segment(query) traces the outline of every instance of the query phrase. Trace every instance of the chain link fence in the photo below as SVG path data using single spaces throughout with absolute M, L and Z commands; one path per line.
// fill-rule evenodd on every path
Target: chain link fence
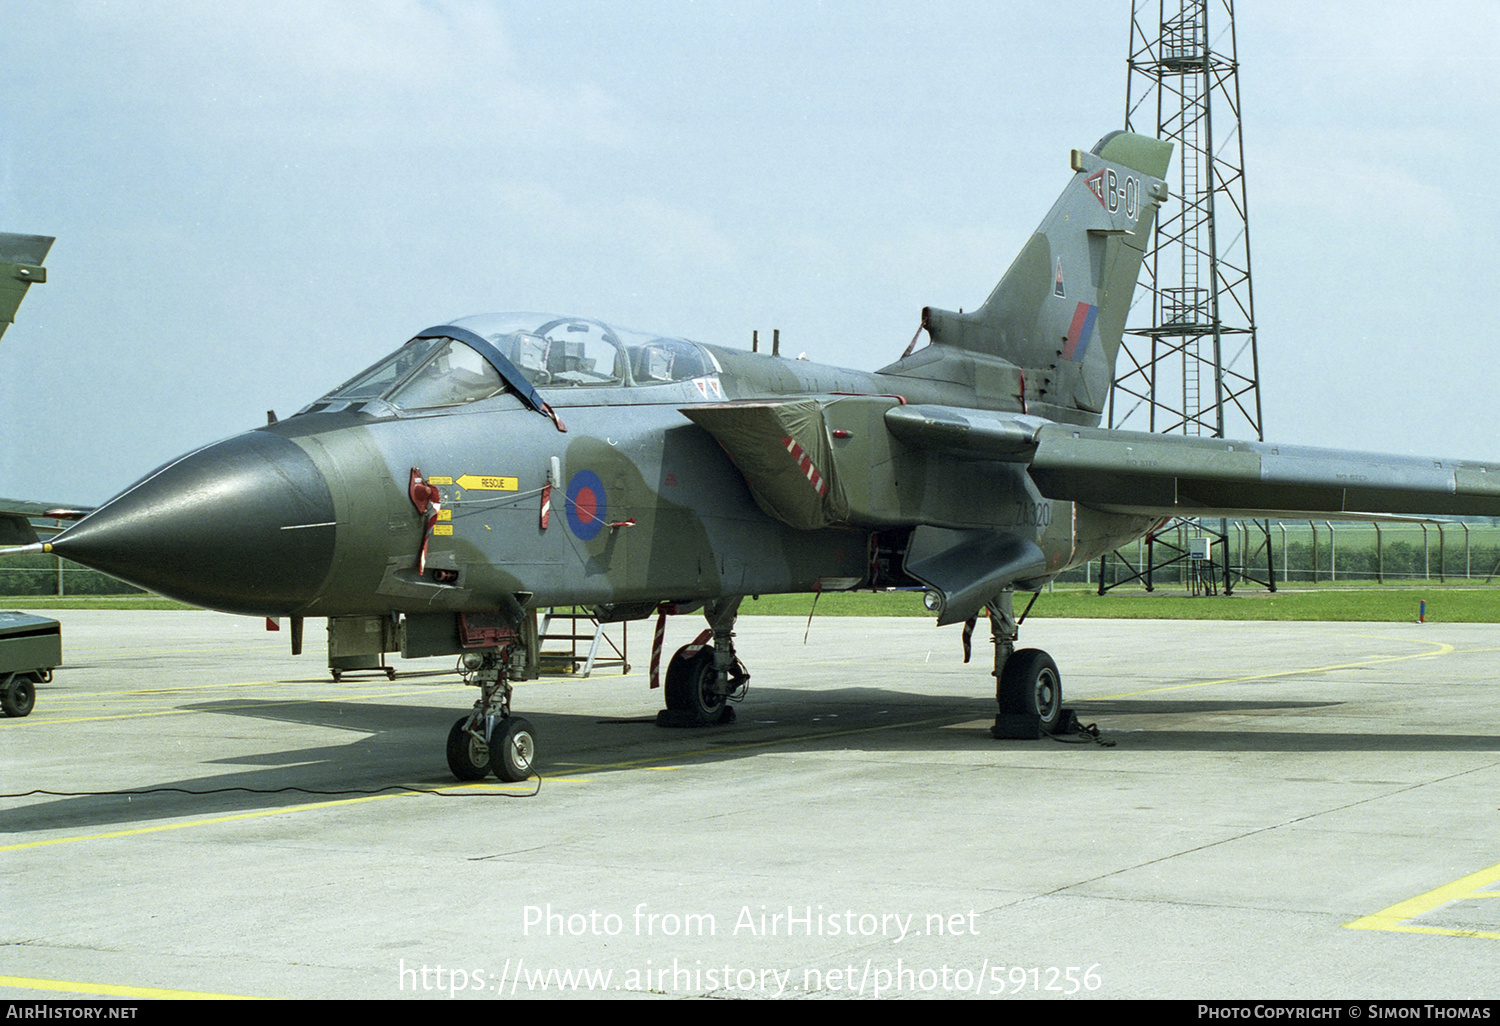
M 1243 575 L 1262 582 L 1271 577 L 1278 584 L 1355 582 L 1398 583 L 1409 581 L 1461 582 L 1487 583 L 1500 569 L 1500 521 L 1485 519 L 1460 521 L 1412 520 L 1378 522 L 1305 521 L 1225 521 L 1229 564 L 1238 582 Z M 1146 567 L 1148 546 L 1142 540 L 1111 554 L 1105 565 L 1106 586 L 1127 581 Z M 1190 561 L 1185 560 L 1155 572 L 1155 582 L 1165 585 L 1186 584 L 1192 570 Z M 1060 581 L 1099 584 L 1099 560 L 1061 576 Z M 1158 536 L 1164 545 L 1188 551 L 1189 531 L 1173 528 Z M 1213 557 L 1221 569 L 1225 562 L 1224 544 L 1216 537 L 1220 520 L 1202 521 L 1213 541 Z M 1166 553 L 1158 546 L 1158 564 Z

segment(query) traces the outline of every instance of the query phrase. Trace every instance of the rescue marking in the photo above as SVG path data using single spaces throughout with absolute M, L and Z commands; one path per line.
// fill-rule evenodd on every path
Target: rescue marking
M 1066 295 L 1064 287 L 1063 271 L 1061 257 L 1059 257 L 1056 263 L 1055 282 L 1053 295 L 1064 299 Z
M 827 493 L 827 485 L 822 476 L 800 445 L 790 435 L 782 439 L 782 445 L 793 457 L 809 482 L 821 497 Z
M 1452 903 L 1500 897 L 1500 890 L 1489 889 L 1500 883 L 1500 863 L 1479 872 L 1469 875 L 1345 925 L 1349 929 L 1357 929 L 1467 937 L 1500 940 L 1500 931 L 1467 930 L 1429 926 L 1415 925 L 1410 921 Z
M 518 491 L 518 477 L 466 475 L 458 477 L 454 483 L 464 490 Z M 440 479 L 429 479 L 430 483 L 438 483 Z

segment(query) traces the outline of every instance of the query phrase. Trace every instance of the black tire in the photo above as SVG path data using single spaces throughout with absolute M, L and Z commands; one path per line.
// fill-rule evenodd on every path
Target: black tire
M 1002 689 L 1015 688 L 1021 696 L 1024 712 L 1038 716 L 1045 733 L 1055 733 L 1062 720 L 1062 689 L 1060 675 L 1055 661 L 1044 650 L 1024 649 L 1013 653 L 1006 662 L 1002 677 Z
M 668 710 L 685 715 L 702 724 L 718 723 L 725 712 L 727 697 L 715 690 L 716 680 L 713 646 L 707 644 L 692 656 L 685 656 L 685 649 L 679 650 L 670 661 L 664 682 L 665 702 Z
M 465 729 L 470 717 L 466 715 L 455 723 L 448 736 L 446 753 L 449 767 L 456 778 L 463 781 L 474 781 L 482 779 L 489 773 L 491 760 L 489 746 L 472 735 Z
M 0 689 L 0 710 L 8 717 L 25 717 L 33 710 L 35 699 L 35 688 L 31 677 L 25 674 L 17 674 Z
M 524 718 L 511 716 L 496 723 L 489 747 L 491 768 L 498 779 L 508 782 L 521 782 L 531 777 L 537 754 L 536 732 L 532 724 Z

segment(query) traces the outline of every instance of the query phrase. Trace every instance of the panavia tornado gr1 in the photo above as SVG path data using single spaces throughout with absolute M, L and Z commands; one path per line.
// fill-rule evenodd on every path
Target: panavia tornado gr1
M 1100 429 L 1117 350 L 1156 210 L 1165 201 L 1169 143 L 1118 131 L 1071 157 L 1072 179 L 987 300 L 972 312 L 921 311 L 929 345 L 871 373 L 621 329 L 587 317 L 519 314 L 473 316 L 431 328 L 294 416 L 191 452 L 158 469 L 48 542 L 17 551 L 49 551 L 189 603 L 235 613 L 292 618 L 294 649 L 307 616 L 361 625 L 374 651 L 455 655 L 479 699 L 451 728 L 446 757 L 457 778 L 524 779 L 536 766 L 536 731 L 512 710 L 512 682 L 537 675 L 537 609 L 581 605 L 610 622 L 702 611 L 708 628 L 669 660 L 663 720 L 687 725 L 725 722 L 750 679 L 733 646 L 736 615 L 745 595 L 920 586 L 940 625 L 988 618 L 995 642 L 996 737 L 1038 736 L 1063 722 L 1059 668 L 1042 650 L 1018 650 L 1013 597 L 1144 534 L 1167 515 L 1500 515 L 1500 466 Z

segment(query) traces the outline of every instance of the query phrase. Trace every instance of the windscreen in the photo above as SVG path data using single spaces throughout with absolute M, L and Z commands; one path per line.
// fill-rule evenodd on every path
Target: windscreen
M 470 346 L 445 338 L 419 338 L 412 341 L 328 395 L 329 400 L 355 401 L 382 398 L 402 409 L 419 409 L 467 404 L 491 397 L 506 389 L 497 370 Z

